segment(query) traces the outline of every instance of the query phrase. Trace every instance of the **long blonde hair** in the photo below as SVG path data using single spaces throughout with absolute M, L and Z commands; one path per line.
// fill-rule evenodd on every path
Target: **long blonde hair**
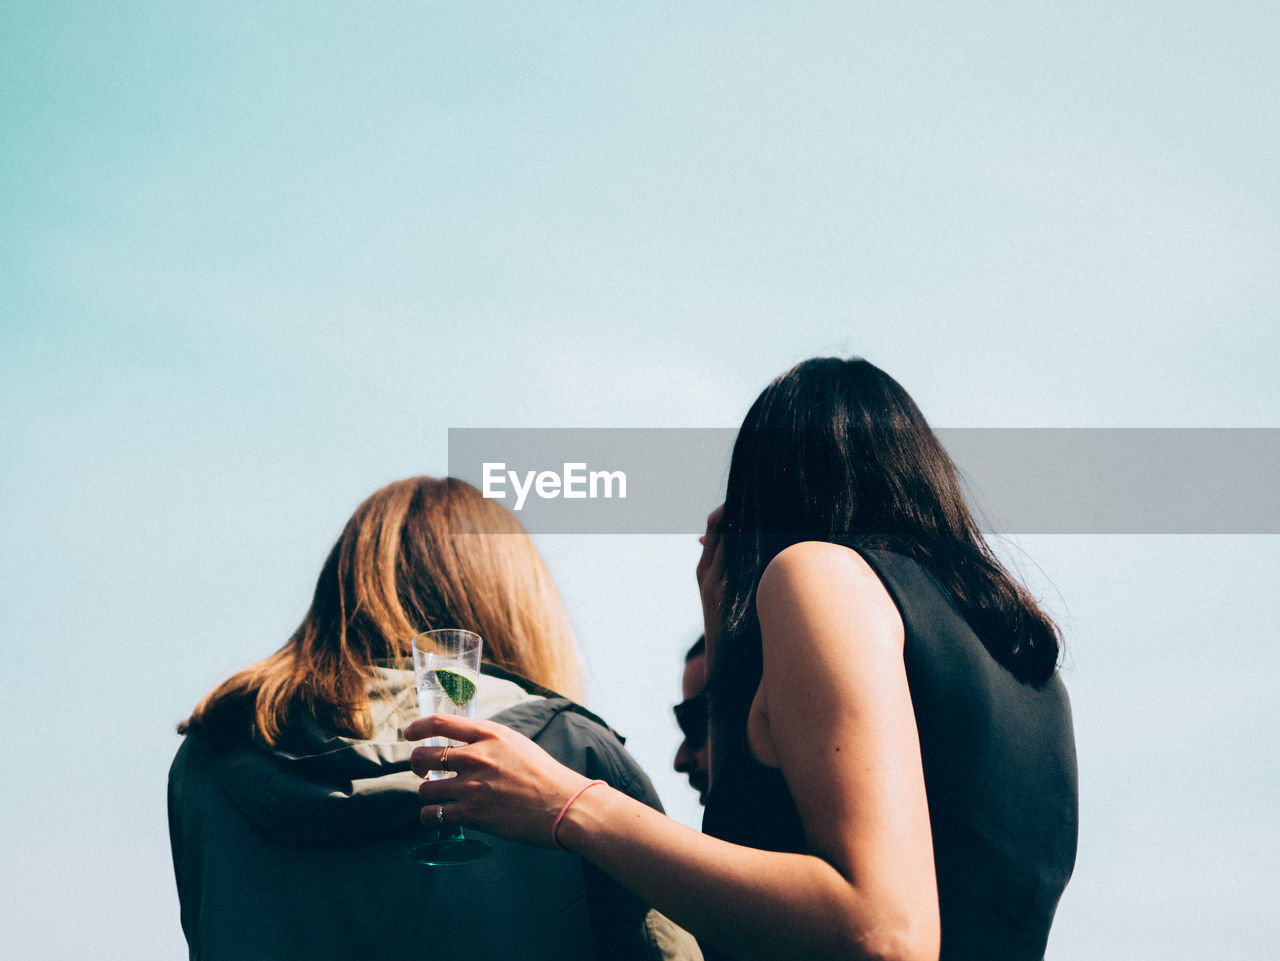
M 376 661 L 409 657 L 411 637 L 424 630 L 464 627 L 483 636 L 485 661 L 570 697 L 580 697 L 580 675 L 568 624 L 548 570 L 523 527 L 507 509 L 456 478 L 417 477 L 391 483 L 368 497 L 356 510 L 322 567 L 310 609 L 288 642 L 277 653 L 229 678 L 203 699 L 180 731 L 196 728 L 229 734 L 228 727 L 254 732 L 269 744 L 277 743 L 290 715 L 301 711 L 341 735 L 371 737 L 368 689 L 371 668 Z

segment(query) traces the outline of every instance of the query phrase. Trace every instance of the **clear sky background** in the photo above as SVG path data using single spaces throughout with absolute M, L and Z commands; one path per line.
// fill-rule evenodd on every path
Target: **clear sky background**
M 807 355 L 862 354 L 897 376 L 937 426 L 1280 426 L 1280 66 L 1280 15 L 1274 2 L 935 4 L 560 4 L 7 2 L 0 9 L 0 631 L 3 642 L 0 928 L 14 957 L 168 959 L 184 955 L 165 826 L 164 789 L 178 721 L 215 682 L 280 646 L 304 613 L 323 557 L 357 502 L 385 481 L 445 470 L 449 426 L 734 426 L 767 380 Z M 1278 937 L 1280 766 L 1275 693 L 1280 545 L 1275 537 L 1023 537 L 1003 548 L 1063 622 L 1081 758 L 1081 854 L 1049 947 L 1050 960 L 1270 958 Z M 670 765 L 681 654 L 699 631 L 692 536 L 539 537 L 569 607 L 590 680 L 589 703 L 626 735 L 675 817 L 697 824 L 697 801 Z

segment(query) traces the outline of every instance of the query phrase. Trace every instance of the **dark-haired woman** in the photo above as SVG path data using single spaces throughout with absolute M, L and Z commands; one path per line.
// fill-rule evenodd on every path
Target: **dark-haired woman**
M 410 738 L 442 733 L 470 743 L 449 756 L 457 781 L 423 784 L 424 819 L 438 815 L 535 844 L 558 844 L 589 859 L 698 936 L 709 958 L 849 958 L 1032 961 L 1043 957 L 1053 912 L 1074 864 L 1077 825 L 1075 757 L 1068 700 L 1057 671 L 1056 627 L 990 553 L 965 505 L 953 466 L 913 401 L 893 379 L 866 361 L 825 359 L 803 362 L 770 385 L 751 408 L 734 448 L 725 508 L 710 519 L 699 572 L 712 665 L 711 786 L 701 836 L 551 762 L 534 745 L 497 725 L 445 718 L 422 719 L 405 732 Z M 413 753 L 417 773 L 438 767 L 440 750 L 423 747 Z

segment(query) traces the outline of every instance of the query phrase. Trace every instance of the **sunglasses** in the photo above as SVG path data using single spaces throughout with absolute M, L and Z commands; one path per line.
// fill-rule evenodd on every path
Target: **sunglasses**
M 708 701 L 706 693 L 701 693 L 674 706 L 673 710 L 679 727 L 690 751 L 698 751 L 705 745 L 707 738 L 708 712 Z

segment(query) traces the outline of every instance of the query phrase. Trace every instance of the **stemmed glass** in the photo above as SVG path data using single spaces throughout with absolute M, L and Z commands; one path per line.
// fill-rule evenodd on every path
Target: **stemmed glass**
M 479 681 L 482 640 L 478 634 L 461 629 L 444 629 L 420 633 L 411 640 L 420 715 L 448 714 L 475 718 L 474 699 Z M 420 862 L 431 865 L 459 864 L 474 860 L 489 853 L 491 847 L 483 841 L 465 837 L 461 826 L 441 824 L 434 840 L 414 847 L 409 853 Z M 443 737 L 432 737 L 425 742 L 431 746 L 462 745 Z M 449 771 L 430 771 L 427 779 L 435 780 L 456 776 Z

